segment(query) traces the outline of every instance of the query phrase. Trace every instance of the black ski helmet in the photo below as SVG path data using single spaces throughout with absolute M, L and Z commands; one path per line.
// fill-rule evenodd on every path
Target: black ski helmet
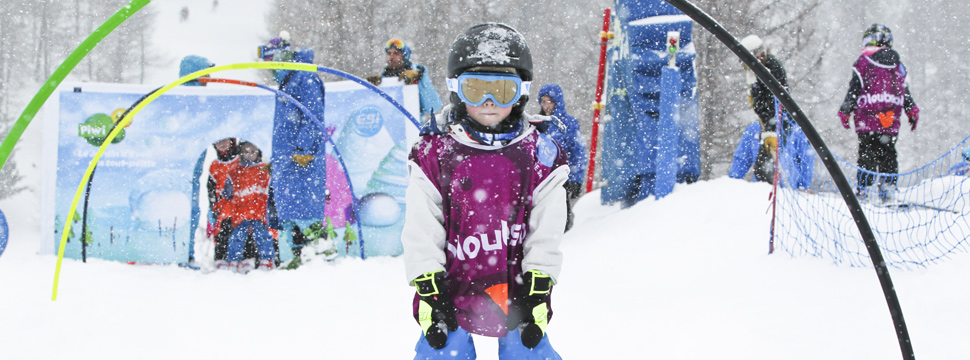
M 507 25 L 499 23 L 485 23 L 471 27 L 455 39 L 448 60 L 447 66 L 449 78 L 455 78 L 469 68 L 479 66 L 511 67 L 517 69 L 521 78 L 525 81 L 532 81 L 532 59 L 530 50 L 523 36 L 515 29 Z
M 885 25 L 874 23 L 866 29 L 863 35 L 863 46 L 879 46 L 892 47 L 893 37 L 890 29 Z
M 456 37 L 449 55 L 447 65 L 447 78 L 454 78 L 471 68 L 479 66 L 510 67 L 515 69 L 523 81 L 532 81 L 533 77 L 531 52 L 522 34 L 510 26 L 499 23 L 483 23 L 469 28 L 463 33 Z M 519 119 L 529 98 L 528 94 L 523 94 L 514 106 L 508 122 L 513 122 Z M 456 106 L 463 103 L 456 93 L 452 92 L 450 97 L 451 103 L 455 105 L 455 111 L 461 115 L 465 114 L 464 106 Z

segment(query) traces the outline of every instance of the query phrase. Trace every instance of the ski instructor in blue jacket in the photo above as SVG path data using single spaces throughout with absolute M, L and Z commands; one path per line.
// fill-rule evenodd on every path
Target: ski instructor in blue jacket
M 383 77 L 397 77 L 407 85 L 418 85 L 420 112 L 423 118 L 428 118 L 434 112 L 442 109 L 442 101 L 432 84 L 427 69 L 424 65 L 412 63 L 411 58 L 412 49 L 400 39 L 392 38 L 385 44 L 384 49 L 386 56 L 386 66 L 380 75 L 371 75 L 366 77 L 367 81 L 376 86 L 380 85 Z
M 283 230 L 282 234 L 286 241 L 280 241 L 280 247 L 290 245 L 296 264 L 300 261 L 301 249 L 305 244 L 303 231 L 324 218 L 326 195 L 326 140 L 322 129 L 288 99 L 277 95 L 274 119 L 271 162 L 271 213 L 275 207 L 276 222 L 270 215 L 271 226 Z M 301 103 L 320 121 L 324 121 L 324 84 L 319 75 L 313 72 L 290 70 L 275 70 L 274 77 L 279 84 L 279 89 Z M 261 55 L 272 56 L 271 60 L 279 62 L 295 62 L 313 64 L 314 50 L 303 47 L 289 47 L 289 40 L 280 36 L 261 48 Z M 287 253 L 281 249 L 281 256 Z
M 548 134 L 559 143 L 566 153 L 570 169 L 570 173 L 567 181 L 564 185 L 567 191 L 568 210 L 566 230 L 571 229 L 573 217 L 572 206 L 579 197 L 583 194 L 582 187 L 586 173 L 585 169 L 588 162 L 587 150 L 577 119 L 567 113 L 563 90 L 556 84 L 546 84 L 540 88 L 538 95 L 541 107 L 540 115 L 552 116 L 560 122 L 561 127 L 549 126 Z

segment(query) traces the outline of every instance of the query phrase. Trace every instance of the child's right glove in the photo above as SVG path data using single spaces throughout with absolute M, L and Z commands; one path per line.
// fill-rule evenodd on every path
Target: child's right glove
M 417 293 L 420 297 L 418 311 L 416 318 L 430 346 L 437 350 L 445 347 L 447 340 L 448 332 L 457 330 L 458 326 L 453 303 L 447 289 L 444 271 L 436 271 L 423 274 L 414 280 Z
M 536 270 L 531 270 L 523 274 L 523 284 L 519 291 L 521 304 L 525 313 L 519 328 L 522 344 L 531 350 L 537 346 L 544 336 L 546 327 L 549 319 L 547 300 L 552 286 L 552 281 L 551 277 Z

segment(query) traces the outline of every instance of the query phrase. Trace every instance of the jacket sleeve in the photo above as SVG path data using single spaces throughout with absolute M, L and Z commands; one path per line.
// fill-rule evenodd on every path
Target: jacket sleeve
M 440 111 L 442 107 L 442 101 L 432 84 L 427 70 L 421 65 L 415 65 L 415 68 L 419 68 L 424 69 L 423 74 L 418 83 L 420 110 L 423 114 L 431 114 L 435 111 Z
M 849 88 L 842 104 L 840 107 L 839 112 L 846 114 L 851 114 L 854 110 L 857 103 L 857 100 L 862 90 L 862 81 L 859 73 L 853 69 L 853 75 L 850 81 Z
M 569 181 L 579 182 L 583 182 L 585 175 L 585 171 L 588 161 L 588 156 L 587 151 L 581 131 L 577 120 L 569 115 L 568 132 L 567 136 L 571 141 L 570 148 L 568 151 L 570 172 Z
M 404 228 L 402 233 L 403 253 L 406 277 L 409 284 L 420 275 L 428 272 L 445 270 L 446 256 L 445 250 L 447 243 L 444 221 L 441 195 L 418 164 L 413 161 L 408 161 L 409 185 L 406 191 L 406 207 Z
M 296 93 L 294 97 L 310 111 L 320 122 L 324 122 L 325 94 L 324 86 L 321 79 L 315 74 L 308 74 L 312 76 L 295 76 L 292 82 L 297 82 L 291 85 L 296 86 Z M 300 119 L 297 125 L 297 130 L 298 134 L 295 145 L 296 149 L 295 153 L 306 155 L 318 155 L 324 149 L 323 131 L 318 124 L 309 117 L 304 114 L 300 113 Z
M 904 89 L 905 89 L 904 96 L 904 109 L 907 113 L 912 111 L 915 106 L 916 108 L 916 104 L 911 94 L 908 85 L 906 85 Z
M 529 222 L 530 231 L 523 244 L 524 257 L 522 266 L 524 271 L 537 270 L 552 277 L 554 283 L 558 283 L 558 278 L 561 270 L 563 255 L 559 248 L 566 224 L 567 210 L 567 194 L 563 185 L 569 176 L 569 167 L 564 165 L 557 168 L 535 189 L 533 196 L 533 205 Z

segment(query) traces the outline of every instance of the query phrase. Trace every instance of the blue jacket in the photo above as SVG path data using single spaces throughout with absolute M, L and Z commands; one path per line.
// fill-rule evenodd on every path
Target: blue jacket
M 282 96 L 277 95 L 273 129 L 271 164 L 272 168 L 271 183 L 275 208 L 279 221 L 298 220 L 318 220 L 324 217 L 326 181 L 326 139 L 322 128 L 307 116 L 295 105 Z M 280 85 L 279 89 L 294 98 L 310 110 L 317 120 L 324 122 L 324 84 L 320 77 L 314 72 L 290 70 L 278 70 L 275 76 Z M 314 53 L 312 49 L 304 48 L 296 48 L 293 62 L 313 63 Z M 305 167 L 299 165 L 291 159 L 296 154 L 314 156 L 313 160 Z
M 547 96 L 551 98 L 555 104 L 555 108 L 552 114 L 542 114 L 545 115 L 550 115 L 558 119 L 564 127 L 550 126 L 547 132 L 550 136 L 560 144 L 566 153 L 569 165 L 570 171 L 568 182 L 574 182 L 583 183 L 586 176 L 585 170 L 588 162 L 588 155 L 584 140 L 578 121 L 573 117 L 567 113 L 563 92 L 560 86 L 556 84 L 547 84 L 541 87 L 537 97 L 537 101 L 541 101 L 542 96 Z
M 729 177 L 737 179 L 743 179 L 756 160 L 759 149 L 761 126 L 759 122 L 754 122 L 745 129 L 736 149 L 734 153 L 734 158 L 729 173 Z M 754 181 L 760 180 L 755 176 Z
M 187 55 L 181 60 L 180 65 L 179 78 L 183 77 L 192 73 L 214 66 L 215 64 L 208 60 L 207 58 L 195 55 Z M 204 86 L 205 84 L 201 83 L 196 80 L 192 80 L 183 84 L 189 86 Z
M 430 74 L 428 74 L 427 68 L 422 65 L 412 64 L 412 69 L 423 72 L 418 84 L 420 109 L 421 114 L 432 114 L 436 111 L 440 111 L 442 107 L 442 101 L 433 86 L 430 79 Z

